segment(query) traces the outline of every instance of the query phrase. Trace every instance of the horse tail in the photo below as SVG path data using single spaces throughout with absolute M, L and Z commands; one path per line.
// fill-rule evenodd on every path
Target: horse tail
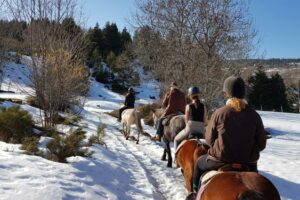
M 136 117 L 135 115 L 135 117 L 137 128 L 142 134 L 143 130 L 141 122 L 141 116 L 140 112 L 135 112 Z
M 139 137 L 142 132 L 143 134 L 143 130 L 141 122 L 141 113 L 139 111 L 135 111 L 135 121 L 138 131 L 138 138 L 136 143 L 138 144 L 139 142 Z
M 239 195 L 238 199 L 241 200 L 265 200 L 265 199 L 262 194 L 256 191 L 252 190 L 247 190 L 245 191 Z

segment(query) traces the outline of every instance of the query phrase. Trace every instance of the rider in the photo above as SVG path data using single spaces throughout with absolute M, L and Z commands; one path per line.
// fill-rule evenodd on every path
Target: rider
M 119 111 L 119 116 L 118 121 L 121 121 L 121 116 L 123 111 L 127 109 L 134 108 L 135 101 L 135 97 L 133 88 L 130 87 L 128 90 L 128 93 L 126 95 L 124 105 Z
M 246 164 L 249 168 L 249 170 L 257 172 L 257 162 L 259 158 L 260 151 L 264 149 L 266 145 L 266 137 L 262 120 L 258 113 L 253 109 L 249 107 L 244 99 L 245 91 L 245 84 L 242 78 L 231 76 L 226 79 L 223 86 L 223 92 L 228 99 L 225 106 L 218 109 L 213 113 L 205 134 L 205 138 L 210 147 L 207 154 L 204 155 L 199 158 L 195 166 L 193 177 L 193 190 L 197 192 L 200 184 L 199 179 L 204 172 L 210 170 L 216 170 L 228 163 L 235 163 Z
M 172 82 L 170 86 L 170 91 L 166 94 L 164 99 L 163 102 L 163 107 L 165 107 L 164 113 L 162 115 L 158 122 L 157 133 L 156 131 L 156 136 L 152 138 L 153 140 L 157 141 L 161 141 L 161 138 L 163 134 L 164 127 L 162 123 L 164 119 L 171 115 L 175 115 L 179 113 L 184 113 L 184 109 L 186 104 L 186 101 L 184 93 L 178 89 L 177 84 L 174 82 Z
M 182 141 L 187 138 L 192 133 L 198 133 L 204 135 L 205 131 L 205 126 L 207 123 L 207 111 L 205 106 L 201 103 L 199 99 L 200 91 L 198 87 L 190 87 L 188 90 L 188 95 L 191 100 L 191 103 L 186 106 L 185 111 L 185 117 L 186 127 L 182 131 L 178 133 L 174 139 L 174 148 L 176 153 L 177 147 L 180 143 Z

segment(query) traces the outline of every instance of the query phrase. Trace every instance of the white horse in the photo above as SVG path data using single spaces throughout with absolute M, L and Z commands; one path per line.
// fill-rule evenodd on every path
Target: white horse
M 122 112 L 122 120 L 121 122 L 122 126 L 122 130 L 125 137 L 127 141 L 130 135 L 131 125 L 134 124 L 136 125 L 138 132 L 138 137 L 136 142 L 138 145 L 139 141 L 139 137 L 142 132 L 143 134 L 143 129 L 141 123 L 141 114 L 138 110 L 134 109 L 127 109 Z

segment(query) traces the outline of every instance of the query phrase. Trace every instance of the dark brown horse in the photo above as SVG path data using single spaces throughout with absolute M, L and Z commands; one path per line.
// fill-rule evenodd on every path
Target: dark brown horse
M 177 134 L 182 130 L 185 128 L 185 120 L 184 115 L 179 115 L 172 117 L 167 124 L 164 125 L 164 132 L 163 136 L 164 146 L 164 151 L 161 160 L 166 160 L 166 156 L 168 155 L 168 158 L 167 167 L 172 167 L 172 157 L 171 153 L 170 142 L 172 142 Z M 156 122 L 159 118 L 161 116 L 162 110 L 160 109 L 156 110 L 153 110 L 153 114 L 154 124 L 158 123 Z
M 219 200 L 217 199 L 226 200 L 280 200 L 280 196 L 278 191 L 272 183 L 265 177 L 258 173 L 254 172 L 247 172 L 227 171 L 218 174 L 211 179 L 211 180 L 207 185 L 200 197 L 200 194 L 198 194 L 196 200 Z M 192 191 L 192 178 L 194 167 L 195 162 L 197 161 L 198 157 L 207 153 L 208 146 L 204 144 L 198 144 L 198 142 L 194 140 L 191 140 L 186 142 L 178 152 L 177 157 L 177 162 L 181 168 L 185 179 L 186 187 L 187 191 L 190 192 Z

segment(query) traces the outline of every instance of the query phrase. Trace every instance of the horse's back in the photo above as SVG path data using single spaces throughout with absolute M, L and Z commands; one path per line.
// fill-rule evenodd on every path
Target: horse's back
M 129 108 L 131 109 L 127 109 L 122 112 L 122 123 L 126 122 L 126 124 L 133 124 L 135 121 L 135 117 L 136 117 L 135 113 L 135 109 L 133 108 Z
M 185 122 L 185 115 L 180 114 L 182 115 L 177 115 L 171 118 L 171 119 L 168 126 L 169 126 L 169 130 L 170 130 L 167 136 L 172 136 L 169 138 L 173 141 L 175 137 L 180 131 L 184 129 L 186 125 Z
M 255 172 L 225 172 L 217 175 L 209 182 L 201 197 L 201 200 L 217 199 L 228 200 L 280 200 L 280 196 L 279 193 L 273 184 L 266 178 L 260 174 Z

